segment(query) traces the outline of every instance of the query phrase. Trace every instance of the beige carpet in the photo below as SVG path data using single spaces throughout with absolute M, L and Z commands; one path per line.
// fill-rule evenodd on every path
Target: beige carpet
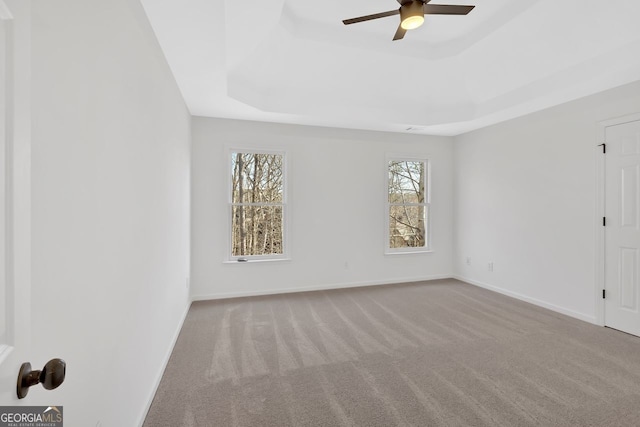
M 153 426 L 526 426 L 640 426 L 640 339 L 614 330 L 599 327 L 453 280 L 193 303 L 144 425 Z

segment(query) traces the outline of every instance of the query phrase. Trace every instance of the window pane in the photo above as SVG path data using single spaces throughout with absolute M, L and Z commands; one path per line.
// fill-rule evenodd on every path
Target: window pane
M 425 161 L 394 161 L 389 161 L 389 178 L 388 183 L 389 203 L 424 203 L 426 199 L 425 194 Z
M 390 240 L 389 245 L 390 248 L 421 247 L 426 247 L 425 234 L 425 206 L 390 206 L 389 233 Z
M 243 153 L 232 153 L 232 203 L 278 203 L 283 202 L 283 156 L 275 154 Z
M 283 254 L 283 210 L 282 206 L 232 206 L 232 256 L 266 255 L 276 255 Z

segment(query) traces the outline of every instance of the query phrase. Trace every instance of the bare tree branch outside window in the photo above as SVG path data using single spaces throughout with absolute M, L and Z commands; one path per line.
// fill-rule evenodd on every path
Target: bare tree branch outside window
M 393 249 L 404 248 L 422 248 L 427 247 L 426 217 L 428 213 L 428 208 L 426 191 L 427 187 L 426 182 L 427 174 L 426 161 L 406 160 L 393 160 L 388 162 L 388 184 L 389 248 Z
M 231 194 L 232 240 L 232 256 L 236 257 L 270 255 L 280 255 L 284 253 L 283 241 L 284 187 L 283 155 L 277 154 L 251 153 L 233 152 L 231 156 L 231 180 L 232 190 Z

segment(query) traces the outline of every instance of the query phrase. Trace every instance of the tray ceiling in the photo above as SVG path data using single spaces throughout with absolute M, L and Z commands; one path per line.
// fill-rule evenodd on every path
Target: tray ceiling
M 640 79 L 640 3 L 636 0 L 614 0 L 607 2 L 588 0 L 520 0 L 432 1 L 443 4 L 476 4 L 476 8 L 467 16 L 426 16 L 424 26 L 408 32 L 403 41 L 391 41 L 400 20 L 395 16 L 344 27 L 341 20 L 398 8 L 394 0 L 325 0 L 321 2 L 234 0 L 142 0 L 151 24 L 189 108 L 193 115 L 402 132 L 455 135 Z

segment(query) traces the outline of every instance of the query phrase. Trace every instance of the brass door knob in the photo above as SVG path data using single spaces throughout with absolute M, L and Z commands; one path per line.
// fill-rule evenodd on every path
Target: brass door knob
M 62 384 L 65 378 L 66 370 L 66 362 L 60 358 L 55 358 L 46 363 L 42 370 L 32 370 L 31 364 L 27 362 L 22 364 L 19 373 L 17 383 L 17 394 L 19 399 L 25 398 L 28 393 L 29 387 L 41 383 L 46 390 L 53 390 Z

